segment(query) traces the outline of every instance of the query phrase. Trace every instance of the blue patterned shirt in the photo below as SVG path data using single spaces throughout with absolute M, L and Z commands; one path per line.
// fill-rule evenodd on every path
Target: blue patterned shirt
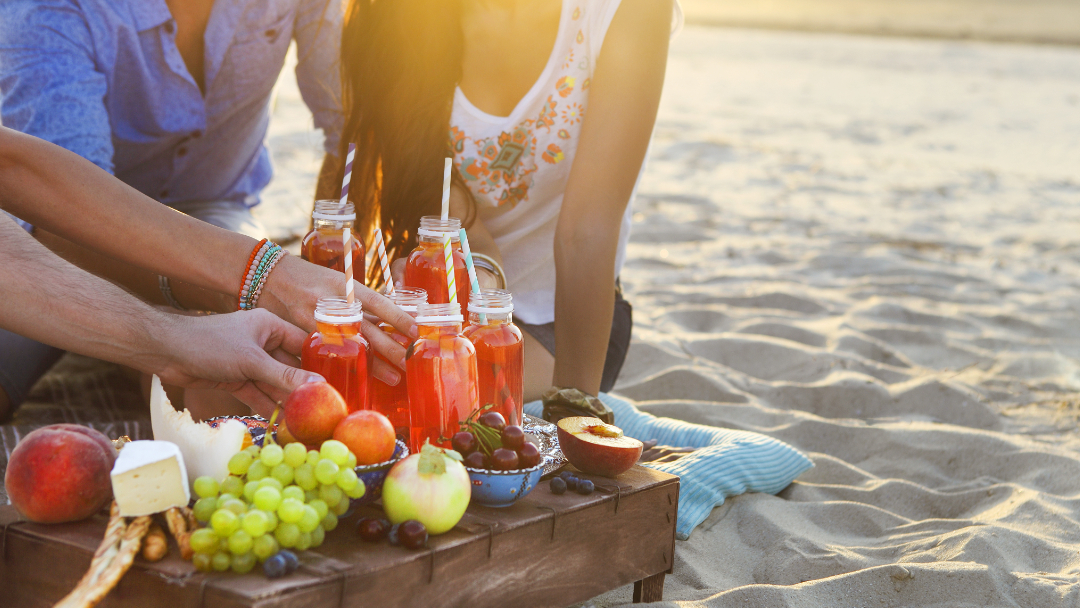
M 205 33 L 205 97 L 188 71 L 175 43 L 176 24 L 164 0 L 0 0 L 0 115 L 3 125 L 41 138 L 76 152 L 150 197 L 167 204 L 192 201 L 238 201 L 253 207 L 273 174 L 265 140 L 269 119 L 268 104 L 291 41 L 296 40 L 299 60 L 296 72 L 303 99 L 314 115 L 315 126 L 324 130 L 326 151 L 336 154 L 342 120 L 339 78 L 339 64 L 342 0 L 216 0 Z

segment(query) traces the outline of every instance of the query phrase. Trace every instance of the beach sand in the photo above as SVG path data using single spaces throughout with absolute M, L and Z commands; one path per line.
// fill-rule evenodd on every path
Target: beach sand
M 812 456 L 815 466 L 778 496 L 750 494 L 732 498 L 677 547 L 673 574 L 667 577 L 665 599 L 682 606 L 1080 606 L 1080 322 L 1080 49 L 1075 48 L 690 27 L 673 44 L 666 87 L 647 171 L 634 207 L 634 231 L 622 280 L 635 311 L 634 341 L 616 392 L 637 401 L 648 412 L 694 422 L 757 431 L 787 441 Z M 294 89 L 285 83 L 272 122 L 277 178 L 260 213 L 284 235 L 302 232 L 320 149 Z M 587 605 L 620 605 L 631 600 L 628 586 L 595 599 Z

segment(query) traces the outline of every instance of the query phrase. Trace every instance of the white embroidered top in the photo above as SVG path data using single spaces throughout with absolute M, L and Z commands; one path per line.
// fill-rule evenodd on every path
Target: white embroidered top
M 589 83 L 606 33 L 621 0 L 563 0 L 558 34 L 546 66 L 538 80 L 507 117 L 497 117 L 477 109 L 458 87 L 453 104 L 450 135 L 454 151 L 454 161 L 478 202 L 478 216 L 499 246 L 515 308 L 515 316 L 532 325 L 554 322 L 555 286 L 556 277 L 553 245 L 557 221 L 580 134 L 582 122 L 587 113 Z M 621 272 L 630 231 L 632 209 L 629 203 L 621 224 L 614 276 Z

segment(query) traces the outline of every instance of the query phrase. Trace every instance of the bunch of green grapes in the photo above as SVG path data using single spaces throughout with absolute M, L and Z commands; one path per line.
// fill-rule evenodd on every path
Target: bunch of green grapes
M 195 568 L 204 571 L 231 569 L 244 574 L 283 548 L 303 550 L 321 545 L 326 533 L 338 527 L 338 518 L 349 509 L 349 499 L 362 498 L 366 488 L 355 472 L 356 458 L 343 443 L 330 439 L 322 444 L 321 449 L 308 451 L 302 444 L 251 446 L 233 456 L 228 463 L 229 476 L 220 483 L 209 476 L 195 479 L 194 489 L 199 498 L 194 506 L 195 518 L 208 526 L 194 532 L 190 538 Z

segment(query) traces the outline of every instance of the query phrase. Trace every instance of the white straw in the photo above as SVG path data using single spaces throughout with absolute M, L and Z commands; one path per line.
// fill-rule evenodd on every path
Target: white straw
M 451 180 L 451 174 L 453 159 L 447 156 L 444 161 L 444 171 L 442 196 L 441 219 L 445 221 L 449 218 L 449 203 Z

